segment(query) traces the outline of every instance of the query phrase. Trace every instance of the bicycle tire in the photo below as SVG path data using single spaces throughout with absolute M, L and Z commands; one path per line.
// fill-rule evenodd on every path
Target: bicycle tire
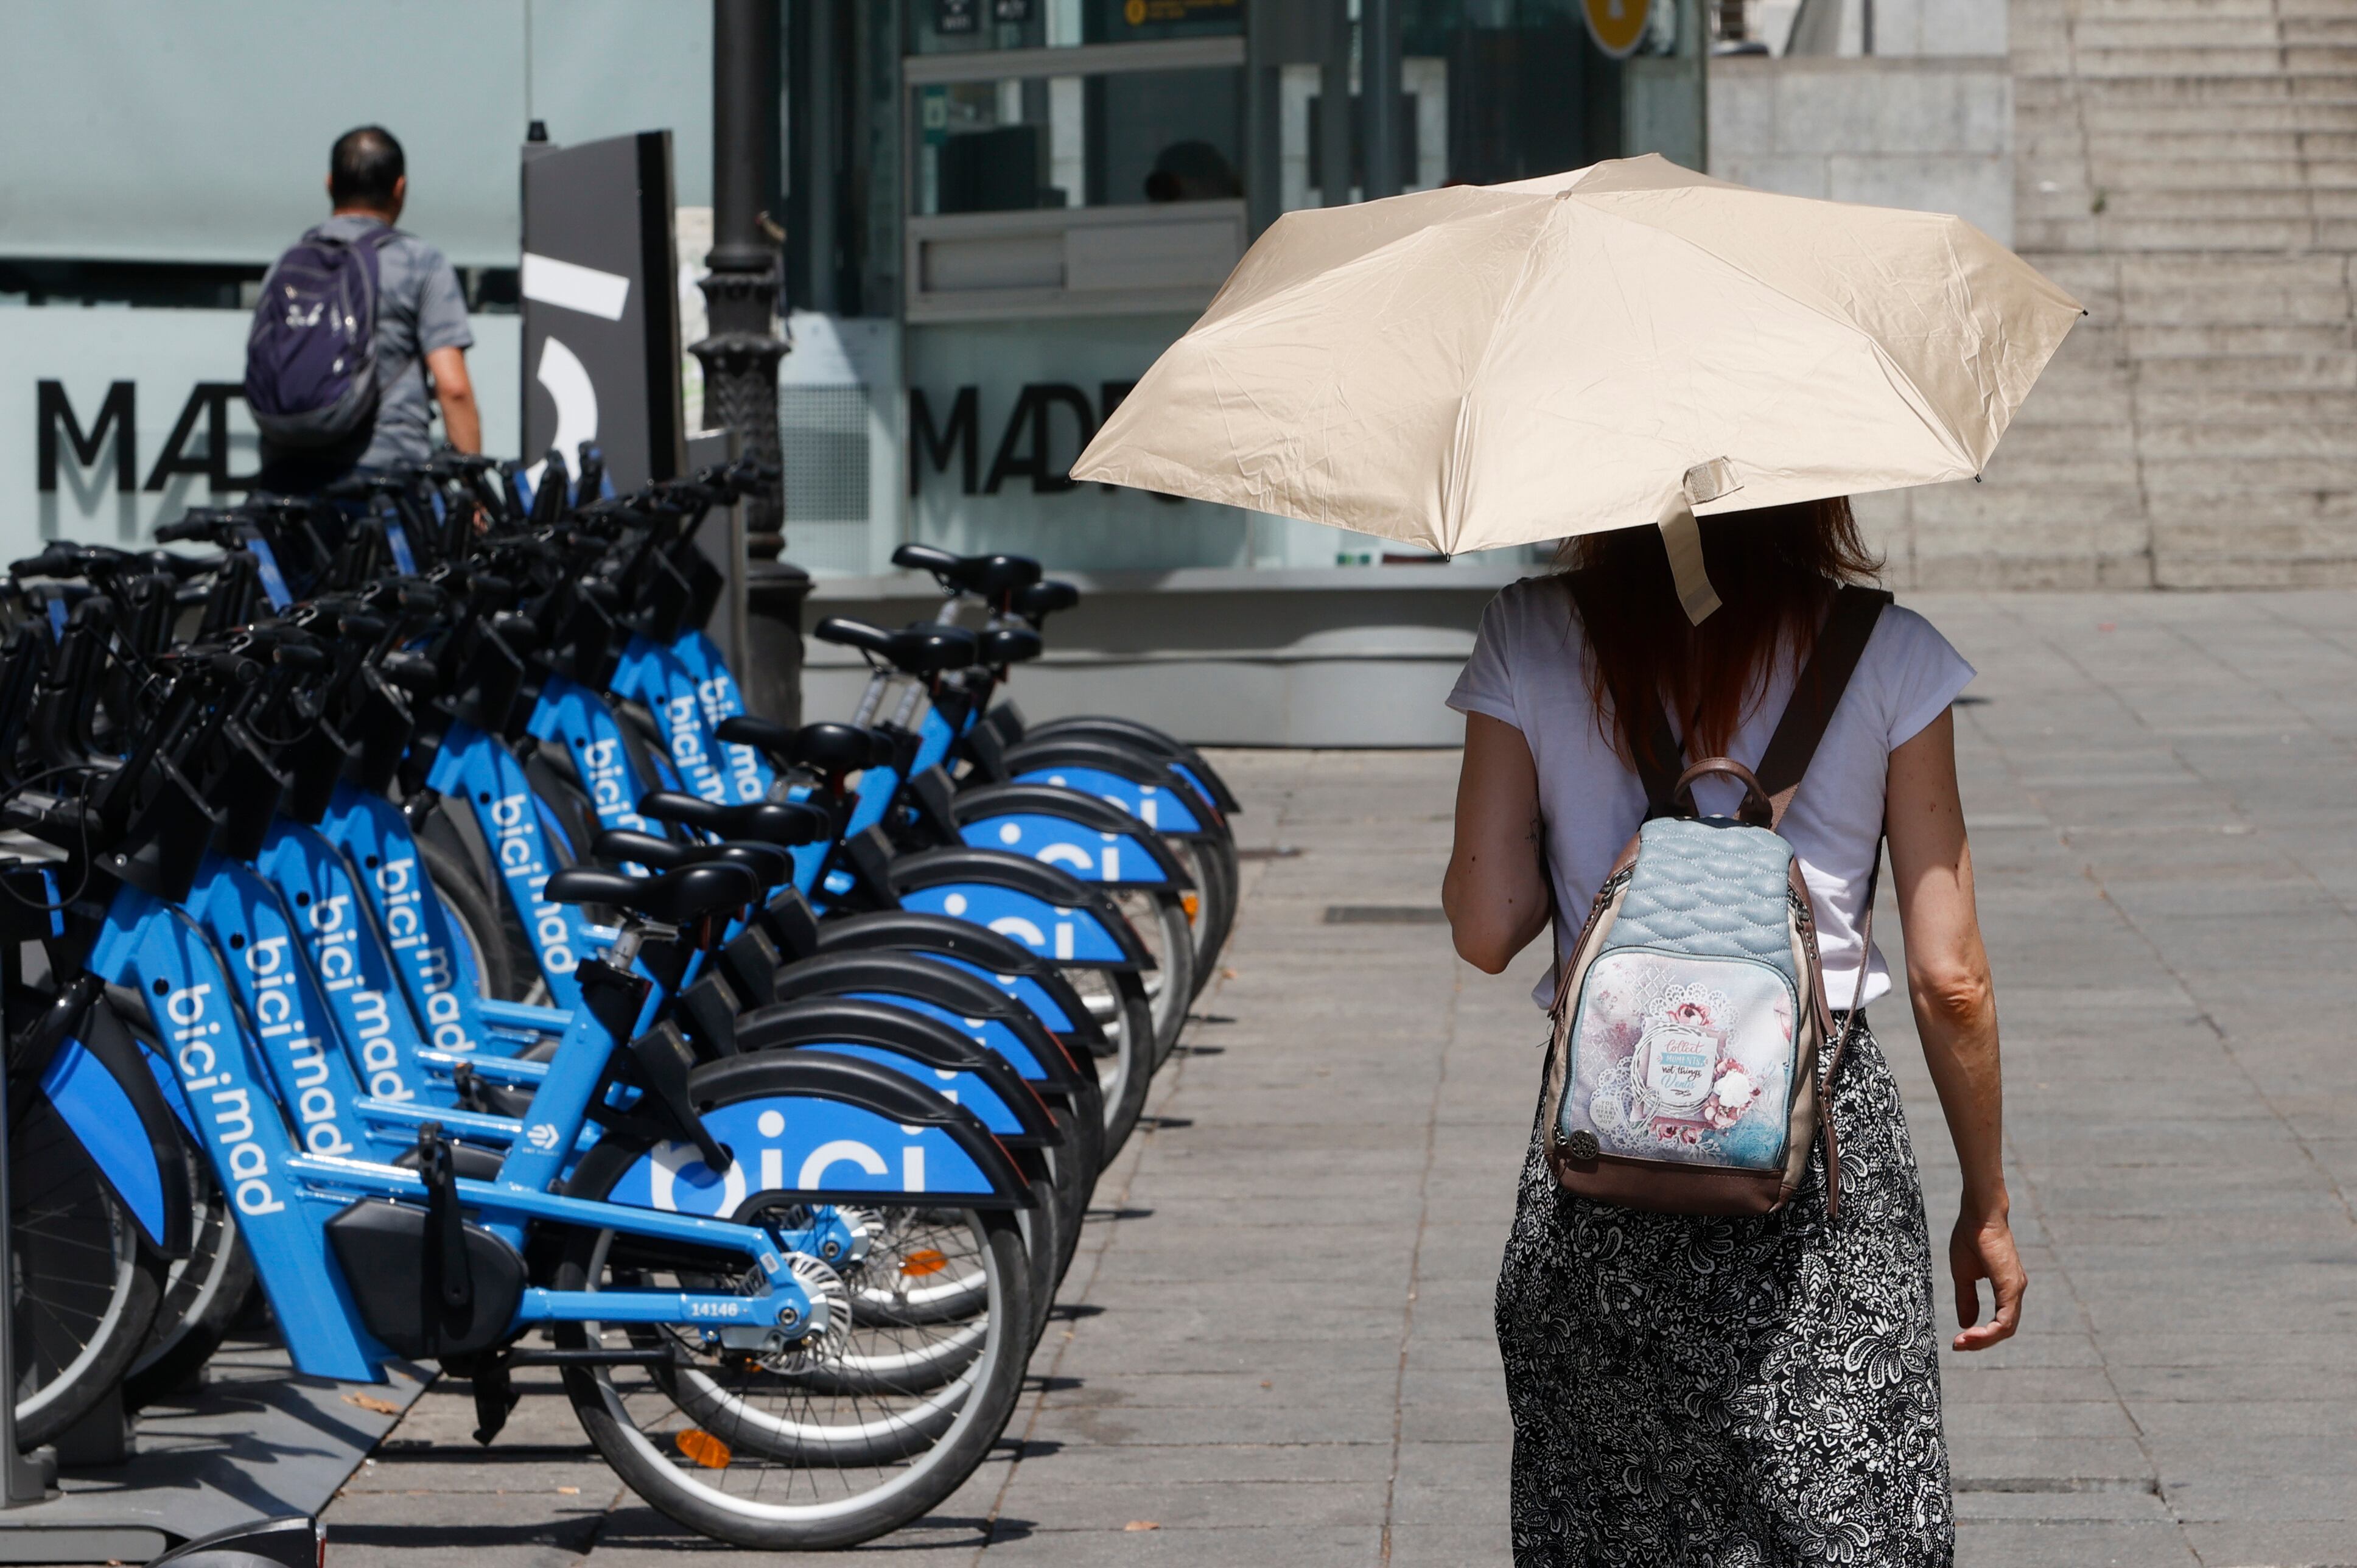
M 71 1426 L 116 1384 L 146 1339 L 160 1299 L 167 1262 L 145 1243 L 137 1227 L 54 1109 L 27 1092 L 10 1129 L 10 1307 L 13 1313 L 17 1444 L 24 1450 L 49 1442 Z
M 619 1478 L 648 1504 L 682 1525 L 716 1540 L 755 1550 L 818 1550 L 857 1545 L 920 1518 L 957 1490 L 985 1458 L 1018 1404 L 1031 1341 L 1030 1266 L 1012 1215 L 970 1210 L 952 1212 L 958 1232 L 970 1238 L 987 1280 L 984 1340 L 951 1398 L 935 1392 L 925 1403 L 930 1411 L 950 1412 L 945 1426 L 908 1460 L 873 1466 L 878 1484 L 821 1497 L 828 1472 L 807 1460 L 742 1462 L 746 1450 L 734 1445 L 694 1462 L 676 1448 L 682 1409 L 640 1369 L 568 1365 L 562 1370 L 566 1391 L 587 1436 Z M 569 1234 L 553 1279 L 559 1290 L 594 1289 L 607 1268 L 600 1232 Z M 609 1190 L 634 1155 L 627 1144 L 617 1140 L 590 1154 L 571 1187 L 576 1197 Z M 597 1326 L 565 1324 L 557 1333 L 561 1347 L 585 1348 Z M 796 1501 L 786 1490 L 803 1473 L 811 1477 L 810 1501 Z M 785 1482 L 760 1501 L 757 1491 L 782 1469 Z M 732 1496 L 725 1489 L 732 1477 L 741 1487 L 748 1481 L 758 1496 Z
M 148 1337 L 122 1379 L 125 1407 L 135 1410 L 168 1400 L 198 1374 L 226 1337 L 257 1283 L 252 1257 L 205 1160 L 190 1152 L 191 1188 L 196 1196 L 189 1257 L 172 1262 L 163 1281 L 163 1294 Z
M 1154 1022 L 1143 979 L 1135 972 L 1068 970 L 1063 972 L 1089 1005 L 1115 1049 L 1112 1058 L 1090 1058 L 1097 1071 L 1103 1100 L 1104 1133 L 1102 1164 L 1111 1165 L 1141 1117 L 1154 1072 Z
M 479 883 L 466 856 L 420 834 L 417 844 L 430 881 L 441 901 L 455 942 L 461 950 L 460 964 L 471 963 L 481 994 L 498 1000 L 524 1001 L 516 978 L 518 972 L 536 972 L 536 959 L 526 955 L 532 967 L 519 972 L 514 947 L 524 940 L 520 928 L 502 918 L 500 907 Z

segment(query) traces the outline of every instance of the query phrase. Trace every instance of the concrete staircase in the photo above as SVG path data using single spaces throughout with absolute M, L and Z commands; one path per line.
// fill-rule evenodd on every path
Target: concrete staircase
M 2171 587 L 2357 584 L 2357 0 L 2011 0 L 2017 173 L 2016 247 L 2090 308 L 2009 433 L 1982 485 L 1940 488 L 1870 511 L 1902 581 L 1923 586 L 2141 585 Z

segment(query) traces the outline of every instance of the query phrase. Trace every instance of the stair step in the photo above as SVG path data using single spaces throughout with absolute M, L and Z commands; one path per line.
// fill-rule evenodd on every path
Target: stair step
M 2259 467 L 2280 461 L 2308 474 L 2310 464 L 2337 462 L 2343 466 L 2338 474 L 2319 474 L 2312 482 L 2328 489 L 2357 489 L 2357 429 L 2322 418 L 2242 418 L 2228 411 L 2206 415 L 2199 412 L 2175 417 L 2155 417 L 2139 403 L 2136 438 L 2148 464 L 2214 457 Z
M 2147 433 L 2166 426 L 2222 422 L 2261 424 L 2273 422 L 2282 426 L 2334 424 L 2344 430 L 2357 429 L 2357 391 L 2313 389 L 2227 389 L 2141 388 L 2136 395 L 2136 407 L 2139 429 Z
M 2332 248 L 2336 242 L 2327 236 L 2323 224 L 2310 220 L 2117 219 L 2105 214 L 2076 218 L 2016 218 L 2016 244 L 2028 249 L 2123 252 L 2282 252 Z
M 2136 382 L 2140 389 L 2154 391 L 2308 389 L 2357 391 L 2357 351 L 2301 354 L 2228 354 L 2146 358 L 2136 362 Z
M 2357 104 L 2357 75 L 2345 72 L 2298 74 L 2273 67 L 2266 70 L 2238 70 L 2155 68 L 2139 60 L 2134 69 L 2046 72 L 2023 70 L 2016 75 L 2017 91 L 2035 91 L 2048 82 L 2064 90 L 2055 101 L 2075 100 L 2085 105 L 2115 103 L 2139 107 L 2173 106 L 2188 108 L 2207 102 Z M 2206 51 L 2186 51 L 2190 55 L 2204 55 Z
M 2151 163 L 2189 166 L 2230 162 L 2239 166 L 2282 161 L 2321 168 L 2341 166 L 2357 170 L 2357 131 L 2313 132 L 2281 130 L 2184 132 L 2081 132 L 2073 125 L 2070 129 L 2090 159 L 2125 164 Z M 2017 157 L 2027 145 L 2017 124 Z
M 2260 98 L 2210 95 L 2188 102 L 2158 92 L 2147 97 L 2114 81 L 2093 84 L 2096 90 L 2081 96 L 2071 83 L 2016 78 L 2016 126 L 2031 125 L 2042 134 L 2055 125 L 2083 132 L 2091 138 L 2151 134 L 2189 135 L 2219 133 L 2357 134 L 2357 91 L 2342 103 L 2271 95 Z M 2046 88 L 2064 90 L 2050 97 Z
M 2276 51 L 2287 41 L 2274 15 L 2207 14 L 2198 16 L 2118 19 L 2082 17 L 2070 31 L 2070 41 L 2081 51 L 2121 49 L 2169 49 L 2248 48 Z M 2302 40 L 2330 43 L 2331 39 Z
M 2130 359 L 2140 364 L 2162 358 L 2190 359 L 2209 356 L 2296 356 L 2357 349 L 2357 339 L 2347 324 L 2287 323 L 2282 324 L 2142 322 L 2131 317 L 2124 331 Z
M 2190 78 L 2256 77 L 2275 81 L 2308 76 L 2345 80 L 2357 74 L 2357 47 L 2325 46 L 2250 47 L 2236 45 L 2204 46 L 2198 44 L 2177 47 L 2079 47 L 2074 52 L 2075 73 L 2083 78 L 2158 76 Z
M 2091 22 L 2185 21 L 2199 23 L 2223 16 L 2269 20 L 2278 14 L 2273 0 L 2079 0 L 2067 13 L 2083 26 Z M 2050 15 L 2064 15 L 2061 6 L 2037 8 Z
M 2306 492 L 2350 492 L 2357 481 L 2349 456 L 2340 455 L 2265 456 L 2219 451 L 2195 456 L 2151 456 L 2141 463 L 2141 479 L 2148 495 L 2195 487 L 2226 493 Z
M 2357 157 L 2304 157 L 2295 154 L 2223 157 L 2120 156 L 2110 151 L 2088 150 L 2087 166 L 2095 185 L 2106 189 L 2168 190 L 2277 188 L 2347 188 L 2357 186 Z
M 2285 43 L 2294 45 L 2357 45 L 2357 16 L 2352 16 L 2344 9 L 2334 14 L 2311 16 L 2287 16 L 2279 23 Z
M 2317 215 L 2316 202 L 2325 194 L 2294 187 L 2287 188 L 2123 188 L 2098 183 L 2093 199 L 2102 201 L 2101 216 L 2109 220 L 2188 221 L 2206 224 L 2254 220 L 2304 221 Z M 2093 212 L 2092 201 L 2077 210 Z
M 2265 257 L 2207 257 L 2123 258 L 2116 270 L 2122 290 L 2132 300 L 2180 305 L 2199 294 L 2252 298 L 2331 300 L 2336 315 L 2347 315 L 2352 293 L 2343 258 L 2336 255 Z

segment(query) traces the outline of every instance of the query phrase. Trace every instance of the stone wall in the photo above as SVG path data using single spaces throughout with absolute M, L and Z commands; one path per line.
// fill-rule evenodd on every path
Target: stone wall
M 1709 173 L 1738 183 L 1793 195 L 1957 213 L 2007 244 L 2013 240 L 2012 79 L 2003 56 L 1724 56 L 1712 60 L 1708 99 Z

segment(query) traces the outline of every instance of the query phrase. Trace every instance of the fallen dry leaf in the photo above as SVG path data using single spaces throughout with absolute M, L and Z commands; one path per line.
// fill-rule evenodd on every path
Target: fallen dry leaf
M 1161 1528 L 1157 1521 L 1147 1520 L 1130 1520 L 1124 1527 L 1125 1532 L 1132 1532 L 1156 1530 Z
M 344 1402 L 372 1412 L 390 1415 L 402 1414 L 402 1407 L 390 1402 L 369 1395 L 360 1394 L 348 1394 L 343 1397 Z
M 1232 981 L 1239 978 L 1238 972 L 1234 968 L 1223 966 L 1221 972 L 1222 978 Z

